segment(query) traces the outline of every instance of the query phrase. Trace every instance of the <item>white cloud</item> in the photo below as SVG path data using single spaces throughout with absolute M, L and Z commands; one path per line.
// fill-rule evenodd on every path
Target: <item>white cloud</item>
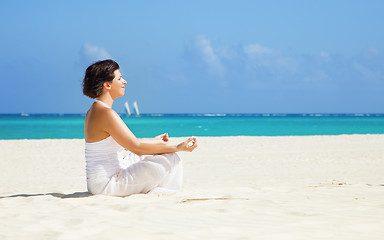
M 365 58 L 372 58 L 377 57 L 381 55 L 379 50 L 375 48 L 372 47 L 367 49 L 362 53 L 362 56 Z
M 243 51 L 249 56 L 255 56 L 260 57 L 268 55 L 274 54 L 278 53 L 276 51 L 262 46 L 257 44 L 253 44 L 245 46 L 244 45 Z
M 83 45 L 81 52 L 81 53 L 87 60 L 91 61 L 95 61 L 107 59 L 110 59 L 111 57 L 110 55 L 105 48 L 99 46 L 93 45 L 87 42 Z
M 331 54 L 323 50 L 324 51 L 321 51 L 319 55 L 320 55 L 320 60 L 324 62 L 325 63 L 330 63 L 332 61 Z
M 200 35 L 196 37 L 195 44 L 196 47 L 202 57 L 204 61 L 207 65 L 210 71 L 214 73 L 222 76 L 225 72 L 225 69 L 221 62 L 219 57 L 217 55 L 211 45 L 210 41 L 204 36 Z
M 356 63 L 353 63 L 353 66 L 357 72 L 361 74 L 364 78 L 365 81 L 369 80 L 372 81 L 380 82 L 380 80 L 383 80 L 383 76 L 384 74 L 380 71 L 376 69 L 373 68 L 373 69 L 363 65 L 363 64 L 354 62 Z
M 321 51 L 320 54 L 321 57 L 326 58 L 330 57 L 330 54 L 329 53 L 325 51 Z
M 243 51 L 248 58 L 246 63 L 248 68 L 249 69 L 261 67 L 269 69 L 269 71 L 273 72 L 280 71 L 287 71 L 289 72 L 296 71 L 297 67 L 297 61 L 294 59 L 283 55 L 277 50 L 265 47 L 258 44 L 251 44 L 243 46 Z
M 230 86 L 233 84 L 245 84 L 248 86 L 264 86 L 272 88 L 311 89 L 317 88 L 322 89 L 335 89 L 350 85 L 347 83 L 352 83 L 356 86 L 363 86 L 368 83 L 380 86 L 384 84 L 384 75 L 383 71 L 384 55 L 380 50 L 373 48 L 368 49 L 357 56 L 347 57 L 343 55 L 334 54 L 327 51 L 321 51 L 316 54 L 286 54 L 282 51 L 275 49 L 263 46 L 257 43 L 245 45 L 236 45 L 212 46 L 211 42 L 203 35 L 199 35 L 186 45 L 185 52 L 185 58 L 188 62 L 185 69 L 189 72 L 185 74 L 186 78 L 201 76 L 206 79 L 212 79 L 221 83 L 225 86 Z M 211 72 L 217 76 L 204 76 L 205 72 L 200 72 L 202 64 Z

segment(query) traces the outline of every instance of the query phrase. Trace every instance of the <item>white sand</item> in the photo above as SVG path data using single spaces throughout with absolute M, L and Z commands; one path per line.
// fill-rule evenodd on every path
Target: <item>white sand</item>
M 184 163 L 184 189 L 173 195 L 135 195 L 125 198 L 102 196 L 91 196 L 86 193 L 84 147 L 84 140 L 0 140 L 0 239 L 93 239 L 157 239 L 311 239 L 384 239 L 384 135 L 344 135 L 340 136 L 272 137 L 239 137 L 199 138 L 199 148 L 193 153 L 181 153 Z M 210 199 L 192 201 L 186 199 Z

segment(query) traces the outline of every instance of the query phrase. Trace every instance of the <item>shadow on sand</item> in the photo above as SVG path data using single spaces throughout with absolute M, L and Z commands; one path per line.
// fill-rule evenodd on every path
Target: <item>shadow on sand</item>
M 0 199 L 4 198 L 23 197 L 28 197 L 43 196 L 47 196 L 49 195 L 58 198 L 63 198 L 61 199 L 70 198 L 83 198 L 92 196 L 94 195 L 88 192 L 76 192 L 74 193 L 69 194 L 55 193 L 36 194 L 19 194 L 7 196 L 0 196 Z

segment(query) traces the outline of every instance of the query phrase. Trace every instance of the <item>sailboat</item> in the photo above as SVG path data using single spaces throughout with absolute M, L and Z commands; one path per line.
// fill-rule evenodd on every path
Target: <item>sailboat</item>
M 138 116 L 140 115 L 137 103 L 138 102 L 134 101 L 133 106 L 135 115 Z
M 125 109 L 127 117 L 129 117 L 131 114 L 129 106 L 127 100 L 124 104 Z

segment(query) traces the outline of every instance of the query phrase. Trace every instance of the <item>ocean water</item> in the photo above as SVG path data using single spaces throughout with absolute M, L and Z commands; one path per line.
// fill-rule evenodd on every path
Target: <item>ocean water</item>
M 144 114 L 138 117 L 128 117 L 121 115 L 122 119 L 136 136 L 141 138 L 150 137 L 166 132 L 172 137 L 189 136 L 277 136 L 300 135 L 329 135 L 352 134 L 384 134 L 384 114 Z M 12 114 L 0 114 L 0 139 L 61 139 L 84 138 L 83 127 L 85 116 L 80 114 L 32 114 L 28 115 Z

